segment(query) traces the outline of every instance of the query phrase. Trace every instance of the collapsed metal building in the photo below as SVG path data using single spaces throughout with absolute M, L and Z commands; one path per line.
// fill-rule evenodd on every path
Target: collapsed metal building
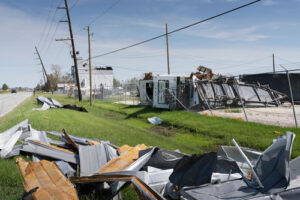
M 139 88 L 141 105 L 145 105 L 152 106 L 156 108 L 160 108 L 174 110 L 180 109 L 195 110 L 217 109 L 229 107 L 239 107 L 244 106 L 248 107 L 271 106 L 276 106 L 280 105 L 282 100 L 286 97 L 286 95 L 270 88 L 268 85 L 250 84 L 240 82 L 236 79 L 237 78 L 213 74 L 211 69 L 201 66 L 200 65 L 197 72 L 193 73 L 189 76 L 178 76 L 172 75 L 154 76 L 150 73 L 146 74 L 145 78 L 139 82 Z

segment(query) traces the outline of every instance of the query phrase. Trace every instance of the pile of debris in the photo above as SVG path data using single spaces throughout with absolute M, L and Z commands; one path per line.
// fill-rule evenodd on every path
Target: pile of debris
M 36 99 L 38 104 L 42 104 L 44 105 L 40 108 L 33 108 L 33 110 L 35 110 L 42 111 L 47 110 L 51 108 L 62 108 L 74 110 L 84 112 L 89 112 L 83 107 L 79 107 L 75 105 L 72 105 L 68 104 L 64 105 L 57 101 L 51 98 L 47 98 L 42 96 L 38 96 Z
M 64 130 L 60 132 L 53 132 L 39 131 L 32 128 L 29 122 L 26 120 L 0 134 L 0 158 L 7 158 L 23 154 L 31 154 L 33 161 L 26 162 L 20 156 L 16 161 L 23 179 L 24 191 L 24 199 L 78 199 L 78 193 L 84 192 L 88 194 L 93 192 L 105 199 L 110 199 L 119 194 L 120 189 L 127 183 L 131 183 L 141 199 L 215 199 L 299 199 L 300 193 L 300 157 L 290 161 L 292 146 L 295 134 L 287 132 L 285 136 L 281 136 L 268 148 L 263 152 L 245 148 L 240 148 L 233 139 L 234 146 L 221 146 L 218 152 L 212 152 L 199 155 L 187 155 L 177 150 L 173 151 L 165 150 L 158 147 L 151 147 L 141 144 L 134 147 L 126 145 L 119 147 L 107 141 L 86 138 L 70 135 Z

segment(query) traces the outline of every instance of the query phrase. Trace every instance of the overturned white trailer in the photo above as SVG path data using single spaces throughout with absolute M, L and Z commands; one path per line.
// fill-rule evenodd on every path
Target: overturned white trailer
M 256 84 L 247 84 L 240 82 L 233 77 L 228 77 L 195 73 L 188 76 L 165 75 L 159 76 L 153 76 L 152 79 L 144 80 L 140 80 L 139 85 L 141 105 L 151 106 L 155 108 L 169 109 L 171 110 L 184 109 L 205 110 L 210 108 L 215 109 L 229 107 L 240 107 L 243 105 L 247 107 L 270 106 L 278 106 L 286 96 L 279 92 L 271 89 L 267 86 Z

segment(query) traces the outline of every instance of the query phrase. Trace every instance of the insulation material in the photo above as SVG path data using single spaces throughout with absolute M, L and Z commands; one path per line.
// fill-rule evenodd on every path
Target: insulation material
M 16 161 L 23 179 L 23 185 L 26 192 L 28 193 L 37 189 L 36 191 L 32 193 L 32 199 L 49 200 L 59 199 L 61 200 L 65 199 L 72 200 L 77 200 L 78 198 L 76 191 L 73 185 L 61 172 L 55 163 L 44 160 L 37 162 L 25 162 L 22 158 L 18 158 Z

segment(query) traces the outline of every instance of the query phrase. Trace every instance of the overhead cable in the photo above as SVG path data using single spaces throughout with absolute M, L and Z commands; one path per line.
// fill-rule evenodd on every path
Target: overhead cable
M 174 30 L 169 32 L 168 31 L 168 35 L 172 34 L 179 31 L 186 29 L 199 24 L 216 18 L 222 16 L 240 9 L 251 5 L 261 1 L 262 0 L 256 0 L 238 7 L 232 9 L 222 13 L 216 15 L 205 19 L 191 24 Z M 139 42 L 128 46 L 111 51 L 106 53 L 91 57 L 93 58 L 91 59 L 101 57 L 111 54 L 128 49 L 145 43 L 155 40 L 159 38 L 167 36 L 165 35 L 167 34 L 162 34 L 152 38 Z

